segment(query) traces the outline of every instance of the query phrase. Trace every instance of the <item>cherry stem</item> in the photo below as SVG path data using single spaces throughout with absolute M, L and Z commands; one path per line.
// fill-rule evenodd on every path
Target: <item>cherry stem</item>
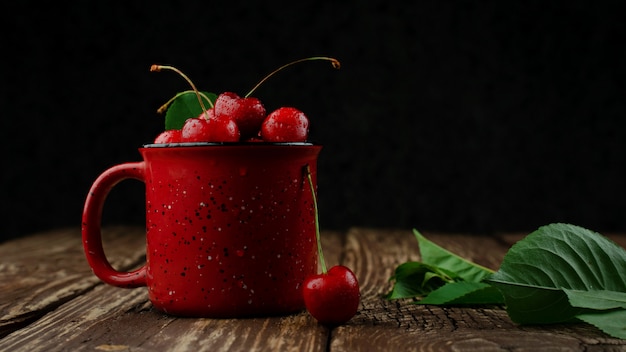
M 316 239 L 318 248 L 318 253 L 320 261 L 322 271 L 323 275 L 327 273 L 327 269 L 323 254 L 321 242 L 321 238 L 319 226 L 319 216 L 316 193 L 313 184 L 310 167 L 307 163 L 306 168 L 306 173 L 311 191 L 314 206 L 315 222 Z
M 158 109 L 157 108 L 157 113 L 161 114 L 164 113 L 169 106 L 174 100 L 183 95 L 188 94 L 195 94 L 196 92 L 192 90 L 188 90 L 186 91 L 180 92 L 175 95 L 175 96 L 171 98 Z M 201 96 L 210 103 L 212 108 L 213 107 L 212 103 L 210 99 L 207 95 L 202 92 L 198 92 Z
M 206 114 L 207 110 L 202 100 L 200 93 L 197 89 L 193 82 L 190 80 L 188 76 L 178 69 L 172 66 L 164 65 L 159 65 L 153 64 L 150 69 L 151 72 L 159 72 L 163 70 L 169 70 L 173 71 L 177 73 L 187 81 L 195 93 L 196 95 L 204 115 Z M 210 101 L 209 99 L 210 106 L 213 107 Z
M 340 69 L 341 65 L 337 59 L 329 57 L 323 57 L 319 56 L 317 57 L 312 57 L 300 59 L 286 64 L 278 68 L 270 73 L 266 76 L 253 87 L 244 97 L 248 97 L 262 84 L 269 78 L 278 72 L 287 67 L 298 63 L 306 61 L 323 60 L 330 61 L 334 69 Z

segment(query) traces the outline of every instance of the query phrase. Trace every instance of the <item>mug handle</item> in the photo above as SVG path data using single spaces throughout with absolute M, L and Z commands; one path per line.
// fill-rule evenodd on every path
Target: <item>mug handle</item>
M 101 219 L 105 201 L 112 188 L 121 181 L 128 179 L 136 179 L 145 183 L 145 163 L 143 161 L 125 163 L 114 166 L 106 170 L 94 181 L 86 199 L 82 216 L 82 241 L 87 260 L 95 275 L 104 282 L 117 287 L 130 288 L 146 286 L 146 263 L 138 269 L 128 272 L 120 272 L 113 268 L 104 253 L 101 232 Z

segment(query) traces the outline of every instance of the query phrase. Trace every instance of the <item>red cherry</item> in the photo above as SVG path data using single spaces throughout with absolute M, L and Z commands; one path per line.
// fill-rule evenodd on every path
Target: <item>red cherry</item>
M 215 109 L 213 108 L 211 108 L 205 112 L 200 114 L 198 117 L 199 118 L 205 119 L 208 120 L 213 119 L 216 117 L 215 114 Z
M 209 142 L 211 138 L 211 133 L 209 125 L 209 121 L 205 119 L 191 118 L 187 119 L 182 128 L 181 133 L 181 142 Z
M 282 108 L 276 111 L 276 116 L 266 120 L 266 111 L 262 103 L 257 98 L 249 97 L 262 83 L 278 72 L 292 65 L 306 61 L 319 60 L 330 61 L 334 68 L 339 69 L 340 65 L 339 61 L 330 57 L 317 56 L 296 60 L 284 65 L 273 71 L 256 84 L 243 98 L 232 92 L 221 93 L 216 100 L 215 104 L 209 103 L 212 109 L 207 110 L 201 94 L 193 83 L 182 71 L 173 66 L 153 64 L 150 68 L 150 72 L 159 72 L 163 70 L 170 70 L 177 73 L 188 82 L 196 96 L 199 104 L 205 114 L 200 120 L 217 121 L 215 131 L 210 131 L 203 121 L 193 121 L 189 124 L 197 125 L 198 129 L 190 127 L 183 133 L 185 141 L 236 141 L 243 140 L 253 142 L 258 141 L 259 135 L 264 140 L 274 142 L 293 142 L 306 141 L 308 134 L 308 120 L 304 114 L 292 108 Z M 178 94 L 158 109 L 159 113 L 163 113 L 174 100 L 183 92 Z M 163 137 L 159 136 L 155 141 L 169 141 L 170 136 L 166 133 Z M 231 122 L 235 122 L 235 128 L 231 127 Z
M 217 116 L 208 120 L 213 130 L 212 142 L 236 142 L 240 141 L 241 136 L 240 129 L 234 120 L 230 118 L 224 116 L 220 117 Z
M 318 253 L 322 274 L 311 275 L 306 278 L 304 282 L 303 293 L 303 299 L 306 307 L 310 314 L 322 324 L 335 325 L 343 324 L 352 318 L 356 313 L 358 308 L 360 297 L 360 293 L 358 281 L 354 274 L 349 268 L 340 265 L 334 266 L 327 271 L 322 249 L 318 213 L 317 198 L 309 164 L 304 168 L 309 185 L 313 202 L 315 214 L 315 226 L 316 240 L 318 248 Z
M 234 120 L 240 130 L 242 138 L 245 139 L 257 135 L 260 127 L 266 115 L 266 111 L 259 99 L 252 97 L 241 98 L 237 94 L 230 92 L 226 92 L 219 95 L 215 102 L 214 108 L 216 117 L 220 117 L 227 116 Z
M 203 117 L 191 118 L 186 121 L 181 131 L 181 142 L 237 142 L 240 138 L 240 133 L 236 124 L 233 120 L 226 118 L 213 118 L 207 119 Z
M 307 140 L 308 136 L 309 121 L 305 114 L 296 108 L 290 107 L 282 107 L 269 114 L 262 124 L 260 134 L 263 140 L 270 142 L 303 142 Z
M 181 142 L 182 134 L 181 135 L 181 130 L 167 130 L 163 132 L 162 132 L 155 138 L 154 143 L 157 144 L 162 144 L 177 143 Z
M 340 325 L 350 320 L 356 313 L 358 308 L 360 297 L 359 285 L 356 277 L 350 269 L 344 266 L 338 265 L 330 268 L 327 273 L 318 274 L 309 276 L 304 282 L 303 295 L 305 305 L 309 313 L 322 324 L 333 325 Z

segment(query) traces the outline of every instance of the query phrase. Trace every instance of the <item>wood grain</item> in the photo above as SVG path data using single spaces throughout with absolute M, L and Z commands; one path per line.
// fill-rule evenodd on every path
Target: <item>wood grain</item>
M 0 246 L 0 338 L 15 329 L 36 319 L 52 309 L 92 289 L 100 282 L 92 273 L 83 254 L 80 229 L 68 229 L 37 234 L 9 242 Z M 103 231 L 103 240 L 111 264 L 120 270 L 132 268 L 142 262 L 145 255 L 145 241 L 143 229 L 123 227 L 113 227 Z
M 197 319 L 173 317 L 153 309 L 145 288 L 123 289 L 96 283 L 94 288 L 77 294 L 64 304 L 60 304 L 35 322 L 10 334 L 0 341 L 0 350 L 50 351 L 57 346 L 69 351 L 97 350 L 112 351 L 150 351 L 175 349 L 182 351 L 264 351 L 268 350 L 287 351 L 325 351 L 330 333 L 329 329 L 319 324 L 305 312 L 287 316 L 240 319 Z M 322 242 L 327 263 L 338 263 L 342 254 L 343 234 L 339 232 L 322 232 Z M 143 251 L 143 244 L 122 244 L 126 250 Z M 127 233 L 125 237 L 136 237 L 140 231 L 134 229 L 131 234 Z M 116 242 L 109 238 L 109 247 L 114 247 Z M 87 270 L 90 283 L 92 274 Z M 124 253 L 118 252 L 115 258 Z M 85 261 L 82 266 L 88 266 Z
M 79 230 L 73 229 L 44 233 L 0 245 L 0 289 L 2 293 L 0 305 L 4 335 L 0 337 L 0 351 L 305 351 L 534 351 L 539 350 L 562 351 L 626 351 L 626 340 L 613 339 L 587 324 L 540 326 L 518 326 L 511 321 L 503 307 L 444 307 L 416 305 L 410 300 L 388 300 L 384 297 L 393 285 L 389 280 L 396 266 L 408 260 L 420 260 L 417 242 L 411 230 L 352 228 L 347 233 L 328 231 L 322 233 L 323 248 L 328 266 L 343 264 L 353 269 L 360 283 L 362 297 L 357 315 L 346 324 L 333 328 L 320 325 L 306 312 L 285 316 L 238 319 L 202 319 L 173 317 L 153 309 L 145 288 L 122 289 L 102 284 L 91 272 L 83 256 Z M 520 238 L 520 234 L 505 234 L 496 237 L 478 236 L 472 237 L 458 234 L 423 233 L 428 239 L 464 257 L 490 268 L 498 267 L 511 241 Z M 115 267 L 121 270 L 129 270 L 143 264 L 145 248 L 143 229 L 119 227 L 104 230 L 106 250 Z M 615 239 L 622 244 L 626 236 L 615 234 Z
M 597 329 L 587 325 L 563 326 L 519 327 L 511 321 L 503 307 L 487 307 L 477 308 L 424 306 L 411 304 L 410 300 L 387 301 L 383 296 L 392 288 L 388 280 L 396 266 L 401 262 L 419 259 L 416 240 L 411 232 L 394 230 L 353 229 L 347 234 L 345 264 L 354 268 L 362 288 L 362 300 L 359 312 L 351 321 L 333 331 L 330 346 L 330 351 L 503 351 L 508 350 L 525 351 L 538 350 L 586 351 L 591 348 L 626 350 L 626 341 L 609 338 Z M 472 237 L 450 234 L 424 233 L 427 238 L 453 252 L 487 267 L 498 268 L 507 247 L 498 239 L 481 236 Z
M 13 351 L 21 350 L 38 351 L 49 351 L 56 346 L 63 346 L 63 350 L 74 351 L 111 350 L 156 351 L 176 349 L 182 351 L 263 351 L 268 349 L 284 351 L 324 351 L 329 330 L 317 324 L 305 313 L 281 317 L 238 319 L 197 319 L 172 317 L 153 309 L 148 299 L 146 290 L 142 288 L 132 289 L 121 289 L 105 285 L 100 285 L 93 290 L 75 299 L 69 304 L 65 304 L 28 327 L 15 332 L 0 341 L 0 350 Z

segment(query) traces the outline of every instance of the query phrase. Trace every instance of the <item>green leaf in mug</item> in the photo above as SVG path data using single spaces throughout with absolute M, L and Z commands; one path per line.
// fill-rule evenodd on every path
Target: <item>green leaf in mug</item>
M 194 91 L 186 91 L 177 94 L 169 104 L 165 116 L 165 130 L 181 129 L 187 119 L 198 117 L 202 112 L 202 108 Z M 217 98 L 217 94 L 206 92 L 200 92 L 201 97 L 206 108 L 212 106 Z

